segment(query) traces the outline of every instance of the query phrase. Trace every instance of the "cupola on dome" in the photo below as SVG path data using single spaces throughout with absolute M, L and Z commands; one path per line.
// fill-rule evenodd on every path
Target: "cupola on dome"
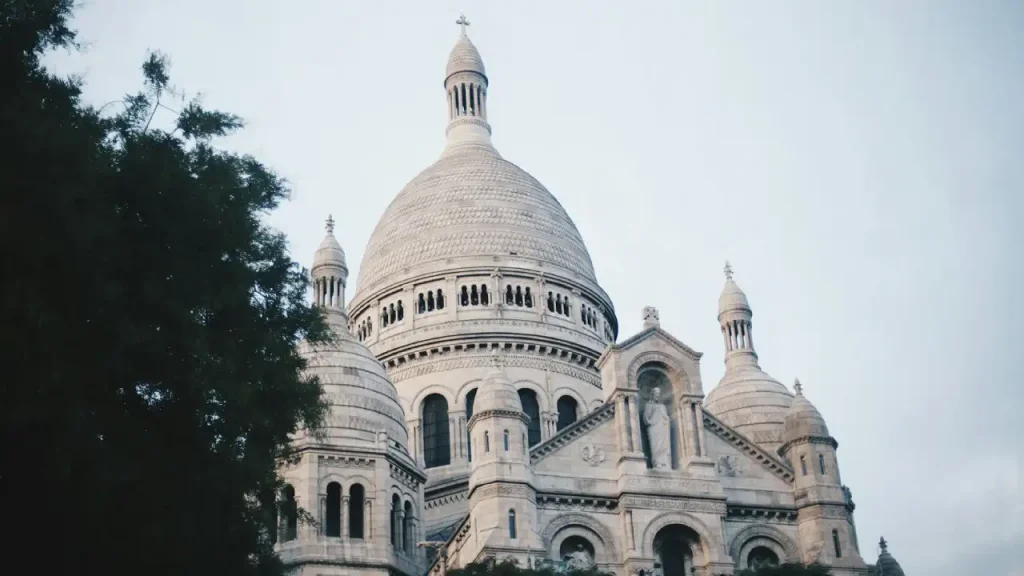
M 317 249 L 314 256 L 313 263 L 313 268 L 323 265 L 332 265 L 340 267 L 347 271 L 347 265 L 344 251 L 333 234 L 334 224 L 334 219 L 329 217 L 327 223 L 327 234 Z
M 521 401 L 515 387 L 500 366 L 496 359 L 496 367 L 485 378 L 477 393 L 474 404 L 474 414 L 482 414 L 489 411 L 506 411 L 523 412 Z

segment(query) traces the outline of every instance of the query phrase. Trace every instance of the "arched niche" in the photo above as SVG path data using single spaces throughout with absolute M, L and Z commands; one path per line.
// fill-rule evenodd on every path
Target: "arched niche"
M 645 555 L 654 557 L 654 541 L 657 535 L 663 528 L 673 525 L 680 525 L 690 529 L 699 536 L 698 546 L 693 550 L 694 560 L 699 568 L 709 562 L 723 562 L 724 558 L 720 551 L 722 545 L 719 539 L 715 538 L 705 524 L 700 519 L 688 513 L 675 511 L 661 514 L 648 523 L 644 530 L 642 550 Z
M 645 365 L 638 370 L 635 384 L 639 391 L 638 413 L 639 417 L 641 442 L 643 452 L 649 468 L 654 468 L 653 464 L 647 422 L 647 407 L 653 400 L 654 390 L 658 388 L 660 395 L 660 403 L 666 407 L 670 423 L 669 438 L 671 450 L 671 469 L 679 469 L 684 453 L 681 443 L 681 423 L 679 419 L 678 400 L 680 393 L 676 388 L 669 375 L 669 370 L 664 364 L 652 362 Z
M 756 525 L 743 529 L 732 537 L 728 548 L 729 554 L 738 568 L 747 568 L 750 554 L 755 548 L 762 547 L 772 551 L 778 558 L 780 563 L 800 561 L 798 549 L 794 541 L 780 530 L 774 527 L 765 525 Z
M 575 537 L 583 538 L 593 546 L 593 554 L 592 558 L 596 564 L 610 564 L 618 562 L 614 536 L 606 526 L 596 519 L 587 515 L 574 513 L 560 515 L 548 523 L 541 532 L 541 537 L 549 552 L 549 557 L 553 560 L 562 560 L 561 550 L 566 541 Z

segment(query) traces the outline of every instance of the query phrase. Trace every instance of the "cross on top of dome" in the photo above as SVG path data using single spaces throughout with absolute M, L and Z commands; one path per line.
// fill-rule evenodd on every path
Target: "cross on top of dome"
M 470 23 L 463 14 L 460 14 L 460 18 L 456 20 L 456 24 L 460 25 L 461 29 L 461 36 L 467 36 L 466 28 L 470 25 Z
M 724 266 L 723 271 L 727 280 L 731 280 L 733 275 L 733 270 L 729 261 L 727 259 Z
M 332 215 L 329 214 L 328 218 L 326 221 L 326 225 L 325 227 L 328 234 L 333 234 L 334 230 L 335 221 L 333 219 Z

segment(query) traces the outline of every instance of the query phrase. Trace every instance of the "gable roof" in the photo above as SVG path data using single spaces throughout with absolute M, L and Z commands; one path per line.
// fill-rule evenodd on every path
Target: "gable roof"
M 581 419 L 564 428 L 546 441 L 536 446 L 530 450 L 531 466 L 535 464 L 549 455 L 555 453 L 575 440 L 586 435 L 591 431 L 597 428 L 605 422 L 612 419 L 615 413 L 615 403 L 606 401 L 603 405 Z
M 621 342 L 609 345 L 598 359 L 595 365 L 600 366 L 608 355 L 614 351 L 629 349 L 654 335 L 659 336 L 686 355 L 695 360 L 699 360 L 703 355 L 703 353 L 696 351 L 664 330 L 659 326 L 653 326 L 643 330 Z
M 777 457 L 759 446 L 708 412 L 703 411 L 704 431 L 710 431 L 720 438 L 733 446 L 772 473 L 787 483 L 792 483 L 795 479 L 794 471 Z

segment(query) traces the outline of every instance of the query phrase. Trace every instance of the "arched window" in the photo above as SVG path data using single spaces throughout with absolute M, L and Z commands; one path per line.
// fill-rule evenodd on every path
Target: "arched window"
M 505 299 L 507 305 L 512 305 L 514 302 L 514 297 L 513 290 L 511 285 L 507 285 L 506 295 Z
M 835 528 L 832 531 L 832 535 L 835 552 L 835 558 L 841 558 L 842 554 L 838 532 Z
M 484 435 L 484 445 L 485 453 L 489 453 L 489 432 L 485 430 Z
M 580 319 L 582 323 L 587 324 L 588 322 L 586 311 L 585 307 L 581 306 L 581 315 Z
M 522 406 L 525 413 L 529 418 L 528 428 L 529 446 L 533 446 L 537 444 L 541 441 L 541 426 L 538 400 L 535 392 L 529 389 L 523 388 L 518 391 Z
M 421 292 L 418 296 L 417 304 L 418 312 L 423 314 L 426 310 L 426 304 L 424 296 Z
M 555 312 L 562 314 L 563 312 L 562 302 L 562 298 L 560 294 L 556 295 L 555 304 Z
M 819 468 L 822 475 L 826 475 L 824 456 L 820 454 L 818 456 L 819 464 Z
M 390 533 L 392 546 L 397 550 L 402 550 L 402 536 L 401 531 L 402 527 L 399 517 L 401 510 L 401 503 L 398 495 L 396 493 L 392 498 L 390 513 Z
M 515 304 L 518 306 L 523 306 L 523 297 L 521 287 L 517 285 L 515 292 Z
M 489 304 L 489 295 L 486 285 L 480 285 L 480 303 L 485 306 Z
M 512 540 L 517 538 L 516 523 L 516 516 L 515 511 L 510 509 L 508 515 L 509 532 L 509 536 Z
M 470 105 L 469 107 L 471 115 L 476 115 L 476 100 L 475 95 L 474 84 L 470 82 L 469 88 L 470 86 L 469 93 L 469 101 Z
M 557 405 L 558 416 L 557 427 L 559 431 L 573 423 L 577 420 L 578 403 L 573 397 L 566 395 L 559 398 Z
M 460 302 L 463 307 L 469 305 L 469 292 L 466 286 L 462 286 L 461 293 Z M 474 297 L 475 295 L 475 285 L 474 288 Z
M 549 292 L 548 295 L 547 303 L 548 309 L 551 313 L 555 311 L 554 297 L 552 292 Z
M 526 307 L 531 308 L 533 307 L 533 297 L 528 286 L 525 290 L 524 300 Z
M 471 305 L 478 305 L 480 302 L 477 286 L 473 285 L 471 288 Z
M 468 102 L 466 96 L 466 88 L 464 83 L 460 85 L 461 91 L 462 113 L 464 115 L 466 115 L 468 110 L 468 105 L 467 107 Z
M 295 489 L 290 485 L 286 485 L 282 491 L 282 515 L 284 520 L 283 527 L 282 541 L 287 542 L 296 539 L 297 535 L 297 506 L 295 498 Z
M 381 311 L 381 326 L 386 328 L 389 324 L 389 318 L 387 306 L 384 306 Z
M 397 320 L 400 321 L 403 319 L 404 314 L 403 305 L 401 300 L 400 299 L 397 303 Z
M 473 411 L 477 390 L 474 389 L 467 393 L 465 401 L 466 413 L 466 422 L 468 423 L 472 419 Z M 471 437 L 467 426 L 466 434 L 467 450 L 467 458 L 469 462 L 472 462 L 472 448 Z
M 448 406 L 447 400 L 439 394 L 433 394 L 425 398 L 422 409 L 424 458 L 426 469 L 451 464 Z
M 329 537 L 341 537 L 341 485 L 336 482 L 331 482 L 327 487 L 326 502 L 326 516 L 324 523 L 325 535 Z
M 806 459 L 804 455 L 800 455 L 800 460 L 802 475 L 806 476 L 807 474 L 807 470 Z
M 443 309 L 445 304 L 444 295 L 443 297 L 442 289 L 438 289 L 437 291 L 436 308 L 439 310 Z
M 766 567 L 779 565 L 779 559 L 777 554 L 770 549 L 764 546 L 757 546 L 750 551 L 747 560 L 747 568 L 751 570 L 757 570 Z
M 435 308 L 435 303 L 433 293 L 432 291 L 428 291 L 426 306 L 427 304 L 427 311 L 433 311 Z
M 569 300 L 568 296 L 566 296 L 563 301 L 563 313 L 566 317 L 570 317 L 571 315 L 571 309 L 569 304 Z
M 364 489 L 358 482 L 350 487 L 348 516 L 349 526 L 349 538 L 361 539 L 364 538 Z
M 509 431 L 505 429 L 504 434 L 504 448 L 505 452 L 508 452 L 509 450 L 510 441 L 509 436 Z
M 280 527 L 279 528 L 278 504 L 273 490 L 266 490 L 261 493 L 261 502 L 264 513 L 264 519 L 265 525 L 271 544 L 276 544 L 278 540 Z
M 414 520 L 413 513 L 413 507 L 411 501 L 406 501 L 404 505 L 403 528 L 403 534 L 404 550 L 407 552 L 412 552 L 414 544 L 413 539 L 413 524 Z

